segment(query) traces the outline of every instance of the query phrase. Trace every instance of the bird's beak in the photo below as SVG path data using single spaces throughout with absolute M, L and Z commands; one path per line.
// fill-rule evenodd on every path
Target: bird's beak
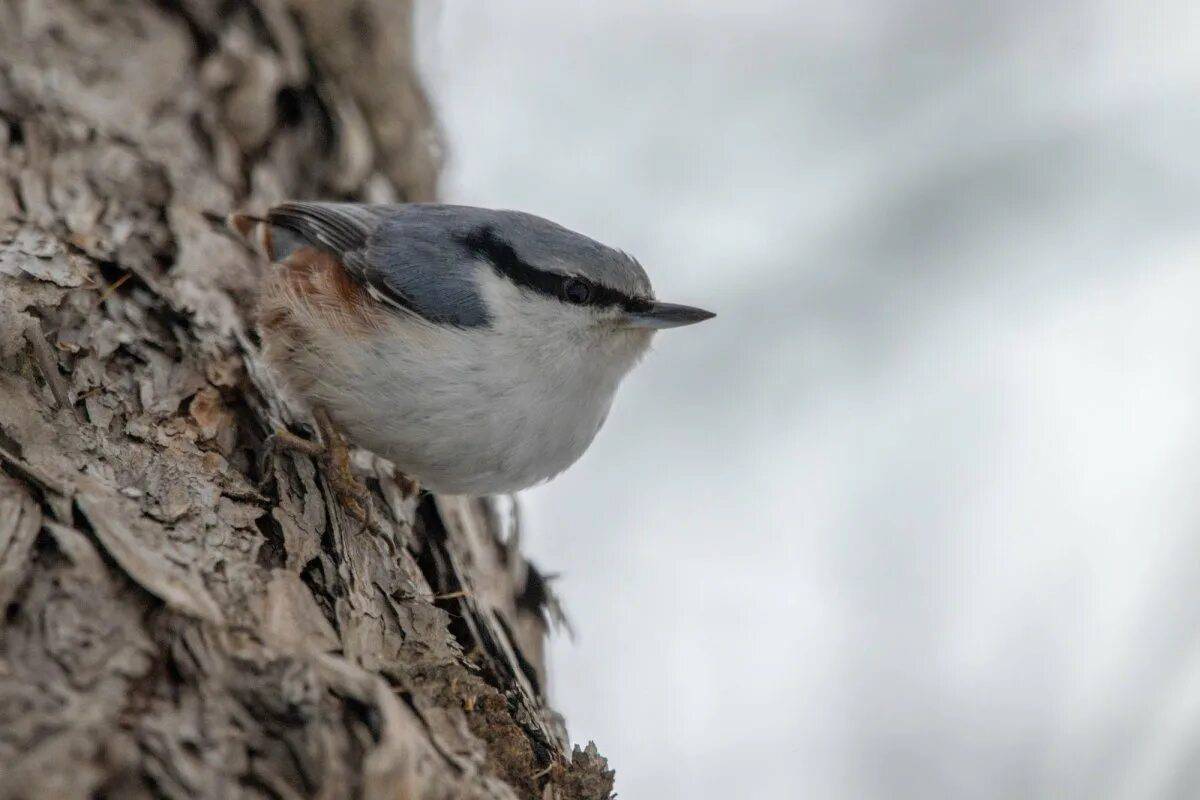
M 714 317 L 715 313 L 699 308 L 676 304 L 660 302 L 654 302 L 648 310 L 637 312 L 629 312 L 624 319 L 624 326 L 632 328 L 655 329 L 671 328 L 694 324 Z

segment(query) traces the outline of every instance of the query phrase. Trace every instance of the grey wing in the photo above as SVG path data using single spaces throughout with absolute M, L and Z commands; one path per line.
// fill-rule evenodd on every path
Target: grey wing
M 343 203 L 289 202 L 273 208 L 268 215 L 275 242 L 273 258 L 278 261 L 298 246 L 315 245 L 336 255 L 351 276 L 363 282 L 373 297 L 398 311 L 416 314 L 432 322 L 464 327 L 486 325 L 490 319 L 475 277 L 476 264 L 459 240 L 459 228 L 478 210 L 432 204 L 374 205 Z M 296 242 L 286 241 L 287 237 L 296 237 Z
M 405 290 L 402 270 L 411 269 L 411 265 L 381 264 L 373 262 L 370 245 L 371 239 L 383 220 L 402 211 L 406 206 L 372 205 L 349 203 L 306 202 L 286 202 L 268 211 L 267 221 L 271 228 L 270 257 L 275 261 L 282 261 L 301 247 L 316 246 L 336 256 L 349 275 L 362 283 L 376 300 L 401 313 L 414 313 L 430 319 L 435 318 L 422 308 L 418 298 L 411 297 Z
M 272 247 L 271 258 L 281 261 L 301 246 L 314 245 L 333 253 L 345 262 L 364 259 L 369 238 L 389 207 L 346 203 L 289 202 L 274 207 L 268 212 L 267 221 L 272 227 Z M 351 271 L 356 268 L 347 262 Z

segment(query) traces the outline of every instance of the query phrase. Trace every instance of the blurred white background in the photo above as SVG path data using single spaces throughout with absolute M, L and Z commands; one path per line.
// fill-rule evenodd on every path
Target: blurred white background
M 1193 798 L 1200 795 L 1200 37 L 1200 6 L 1194 2 L 912 0 L 645 3 L 641 1 L 425 3 L 421 7 L 422 62 L 451 149 L 444 194 L 449 201 L 532 210 L 639 256 L 662 298 L 714 308 L 717 320 L 664 334 L 621 392 L 607 426 L 583 460 L 559 479 L 525 495 L 527 550 L 558 582 L 580 636 L 553 642 L 554 696 L 578 742 L 594 739 L 614 764 L 622 798 Z

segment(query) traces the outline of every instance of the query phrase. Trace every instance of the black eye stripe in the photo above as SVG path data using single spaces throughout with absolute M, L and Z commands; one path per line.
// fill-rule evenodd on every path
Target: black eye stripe
M 567 302 L 579 305 L 587 304 L 593 295 L 593 288 L 590 283 L 580 278 L 574 277 L 565 279 L 561 283 L 561 298 Z
M 510 244 L 496 234 L 490 226 L 484 226 L 459 237 L 460 243 L 473 254 L 488 261 L 498 273 L 524 288 L 561 300 L 565 300 L 567 283 L 571 281 L 580 281 L 589 288 L 588 297 L 581 305 L 609 307 L 617 306 L 632 312 L 649 310 L 651 303 L 643 298 L 632 297 L 612 288 L 606 287 L 576 276 L 570 276 L 539 269 L 521 259 Z

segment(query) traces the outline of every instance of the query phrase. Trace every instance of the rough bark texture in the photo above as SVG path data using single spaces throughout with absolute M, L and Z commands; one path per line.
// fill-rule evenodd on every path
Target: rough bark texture
M 373 490 L 379 531 L 366 531 L 340 511 L 317 460 L 288 453 L 264 457 L 263 440 L 281 424 L 304 434 L 306 420 L 282 401 L 259 362 L 257 340 L 246 320 L 262 265 L 222 227 L 225 214 L 295 197 L 425 200 L 435 193 L 439 139 L 413 68 L 411 8 L 381 0 L 0 1 L 0 797 L 604 798 L 613 778 L 593 747 L 569 753 L 562 722 L 544 705 L 542 644 L 552 601 L 539 574 L 518 554 L 511 508 L 459 498 L 409 498 L 388 465 L 360 452 L 355 455 Z

